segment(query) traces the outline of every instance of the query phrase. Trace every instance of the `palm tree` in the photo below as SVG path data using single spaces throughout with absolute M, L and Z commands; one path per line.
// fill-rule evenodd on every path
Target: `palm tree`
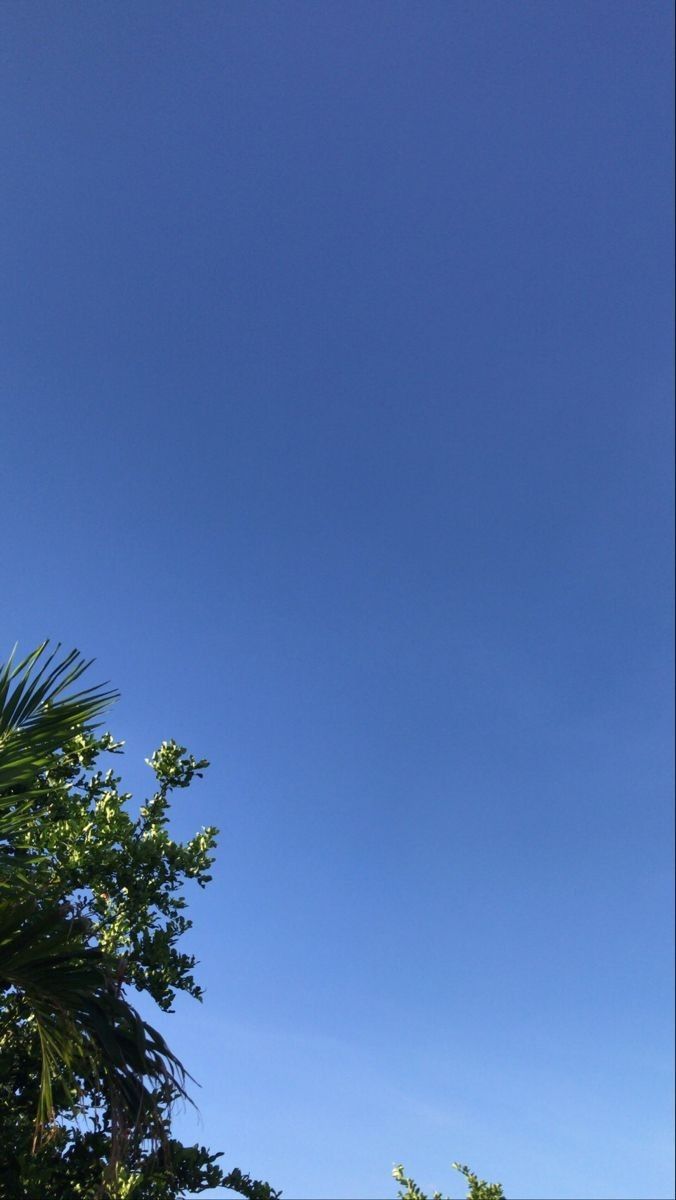
M 65 905 L 31 895 L 31 851 L 28 837 L 32 824 L 47 812 L 54 795 L 53 782 L 47 788 L 46 773 L 73 737 L 90 732 L 118 695 L 104 686 L 72 690 L 90 665 L 76 650 L 60 657 L 60 646 L 48 654 L 46 641 L 20 662 L 14 663 L 14 654 L 0 670 L 0 991 L 18 991 L 39 1039 L 41 1063 L 36 1141 L 54 1116 L 53 1085 L 55 1079 L 73 1085 L 77 1074 L 106 1092 L 118 1133 L 134 1124 L 151 1101 L 152 1088 L 160 1084 L 185 1097 L 186 1072 L 158 1032 L 145 1022 L 124 997 L 116 980 L 114 962 L 93 945 L 86 929 Z

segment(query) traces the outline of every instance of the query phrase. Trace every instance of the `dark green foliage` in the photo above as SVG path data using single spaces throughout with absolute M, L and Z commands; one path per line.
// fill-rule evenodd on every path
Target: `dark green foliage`
M 222 1185 L 238 1192 L 249 1200 L 280 1200 L 283 1192 L 274 1190 L 268 1183 L 251 1179 L 250 1175 L 244 1175 L 239 1169 L 235 1169 L 222 1178 Z
M 20 1005 L 28 1012 L 40 1045 L 41 1057 L 40 1093 L 38 1099 L 38 1133 L 55 1112 L 52 1081 L 60 1066 L 72 1080 L 79 1071 L 98 1079 L 122 1119 L 122 1110 L 134 1114 L 150 1100 L 149 1086 L 165 1083 L 173 1087 L 177 1094 L 184 1095 L 185 1072 L 158 1032 L 141 1019 L 116 987 L 111 961 L 83 939 L 78 923 L 64 915 L 63 906 L 26 899 L 0 903 L 0 981 L 5 990 L 5 1004 L 14 1006 L 17 1025 L 24 1020 Z
M 75 651 L 61 660 L 43 645 L 20 664 L 0 668 L 0 1200 L 172 1200 L 218 1186 L 234 1187 L 251 1200 L 274 1200 L 278 1193 L 238 1172 L 224 1175 L 214 1155 L 202 1146 L 184 1146 L 171 1135 L 172 1104 L 185 1095 L 185 1070 L 158 1033 L 138 1015 L 129 1001 L 130 988 L 151 997 L 167 1012 L 178 990 L 202 998 L 193 971 L 196 960 L 177 945 L 191 923 L 185 915 L 184 885 L 191 880 L 203 887 L 208 881 L 216 830 L 204 828 L 186 843 L 175 841 L 168 830 L 171 791 L 187 788 L 206 766 L 173 741 L 165 742 L 149 761 L 156 778 L 155 791 L 134 816 L 130 810 L 132 797 L 120 790 L 120 776 L 99 766 L 103 754 L 120 754 L 121 744 L 94 727 L 116 694 L 104 689 L 71 690 L 88 666 Z

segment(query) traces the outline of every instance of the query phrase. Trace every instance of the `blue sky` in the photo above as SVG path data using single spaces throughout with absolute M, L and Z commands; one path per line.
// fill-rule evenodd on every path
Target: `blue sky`
M 215 882 L 193 905 L 206 1004 L 181 1004 L 171 1026 L 172 1042 L 200 1081 L 200 1122 L 186 1112 L 181 1127 L 293 1198 L 394 1196 L 391 1165 L 402 1159 L 422 1185 L 461 1193 L 448 1164 L 456 1158 L 503 1182 L 510 1200 L 671 1198 L 671 334 L 671 6 L 661 2 L 437 3 L 7 3 L 0 14 L 3 183 L 0 221 L 5 548 L 1 604 L 6 648 L 50 637 L 81 647 L 123 691 L 113 729 L 128 740 L 127 781 L 147 787 L 143 757 L 170 735 L 214 763 L 206 780 L 176 803 L 179 832 L 213 821 L 223 830 Z

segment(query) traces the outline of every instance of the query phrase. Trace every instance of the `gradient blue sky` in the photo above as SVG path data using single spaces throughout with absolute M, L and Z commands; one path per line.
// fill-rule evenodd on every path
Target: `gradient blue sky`
M 422 1184 L 461 1193 L 448 1164 L 456 1157 L 503 1181 L 509 1198 L 671 1198 L 670 739 L 671 326 L 670 4 L 640 0 L 528 2 L 41 3 L 12 1 L 0 9 L 2 420 L 5 548 L 1 600 L 5 647 L 50 636 L 81 647 L 124 692 L 112 727 L 128 741 L 127 780 L 145 788 L 144 755 L 170 735 L 213 760 L 209 777 L 177 802 L 177 830 L 213 821 L 223 829 L 215 883 L 194 905 L 205 1005 L 180 1004 L 171 1039 L 200 1082 L 201 1124 L 187 1112 L 181 1126 L 293 1197 L 393 1197 L 392 1162 L 402 1159 Z

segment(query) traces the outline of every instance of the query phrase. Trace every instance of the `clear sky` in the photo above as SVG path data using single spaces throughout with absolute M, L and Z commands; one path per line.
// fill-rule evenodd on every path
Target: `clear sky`
M 178 831 L 212 821 L 223 829 L 214 885 L 193 904 L 205 1005 L 181 1004 L 170 1026 L 172 1043 L 200 1081 L 201 1124 L 187 1112 L 181 1126 L 293 1198 L 394 1196 L 391 1165 L 401 1159 L 422 1184 L 461 1193 L 449 1167 L 456 1157 L 504 1183 L 509 1198 L 670 1198 L 671 621 L 671 6 L 659 0 L 380 3 L 375 0 L 9 3 L 0 8 L 2 423 L 5 543 L 0 601 L 5 648 L 50 636 L 80 647 L 124 693 L 112 727 L 128 740 L 127 780 L 145 787 L 144 755 L 171 735 L 214 763 L 206 780 L 176 802 Z

